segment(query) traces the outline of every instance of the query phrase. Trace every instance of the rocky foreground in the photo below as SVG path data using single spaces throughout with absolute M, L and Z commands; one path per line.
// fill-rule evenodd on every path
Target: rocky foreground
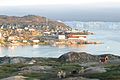
M 62 55 L 58 58 L 45 58 L 35 57 L 30 58 L 24 57 L 10 57 L 4 56 L 6 57 L 0 57 L 0 64 L 1 62 L 0 69 L 0 79 L 3 80 L 120 80 L 120 56 L 111 55 L 111 54 L 96 55 L 92 55 L 85 52 L 69 52 L 67 53 Z M 107 62 L 100 62 L 101 55 L 102 56 L 107 56 L 108 58 Z M 110 75 L 112 76 L 109 76 Z

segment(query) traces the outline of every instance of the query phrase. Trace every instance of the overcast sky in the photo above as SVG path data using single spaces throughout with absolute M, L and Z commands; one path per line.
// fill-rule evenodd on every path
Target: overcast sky
M 120 21 L 120 0 L 0 0 L 0 15 L 5 15 L 18 16 L 22 16 L 30 14 L 33 15 L 38 15 L 47 17 L 52 19 L 63 20 L 69 21 L 72 20 L 89 21 Z

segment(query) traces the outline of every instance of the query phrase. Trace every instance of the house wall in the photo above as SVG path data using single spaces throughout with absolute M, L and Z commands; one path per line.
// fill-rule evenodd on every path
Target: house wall
M 77 39 L 86 41 L 87 40 L 87 36 L 85 35 L 70 35 L 69 34 L 68 39 Z
M 65 35 L 58 35 L 58 39 L 65 39 Z

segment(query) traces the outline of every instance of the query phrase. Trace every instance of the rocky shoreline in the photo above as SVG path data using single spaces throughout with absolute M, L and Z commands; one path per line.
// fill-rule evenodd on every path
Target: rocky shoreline
M 112 71 L 117 70 L 119 70 L 120 62 L 120 56 L 118 56 L 110 54 L 96 55 L 92 55 L 88 53 L 84 52 L 69 52 L 62 55 L 58 58 L 50 58 L 34 57 L 30 58 L 26 57 L 10 57 L 4 56 L 6 57 L 0 57 L 0 69 L 1 67 L 0 74 L 0 79 L 5 80 L 49 80 L 47 79 L 51 80 L 119 80 L 120 78 L 118 75 L 116 78 L 116 79 L 114 78 L 115 76 L 120 74 L 120 72 L 116 73 L 117 74 L 112 74 Z M 108 79 L 107 75 L 105 76 L 101 75 L 104 74 L 110 74 L 109 71 L 111 71 L 111 74 L 114 76 L 110 79 Z M 101 57 L 103 60 L 103 56 L 107 56 L 107 62 L 101 62 Z M 15 79 L 16 77 L 17 75 L 17 78 L 22 78 L 20 79 Z M 95 76 L 91 74 L 93 74 L 98 74 Z M 62 79 L 63 74 L 64 72 L 64 76 Z M 104 77 L 101 77 L 102 76 Z

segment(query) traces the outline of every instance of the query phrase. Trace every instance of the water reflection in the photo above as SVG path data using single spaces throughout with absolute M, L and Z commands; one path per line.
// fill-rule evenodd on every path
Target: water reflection
M 63 48 L 69 47 L 74 48 L 85 48 L 88 47 L 86 46 L 90 44 L 81 44 L 82 45 L 76 44 L 72 44 L 70 45 L 54 45 L 54 47 Z
M 39 48 L 39 45 L 33 45 L 33 48 Z
M 61 48 L 65 48 L 67 46 L 65 45 L 56 45 L 55 47 Z
M 14 50 L 16 50 L 14 49 L 18 46 L 8 46 L 9 49 L 13 51 Z
M 88 44 L 87 45 L 83 44 L 81 45 L 75 44 L 71 44 L 73 45 L 68 45 L 68 47 L 79 48 L 86 48 Z
M 0 47 L 0 55 L 2 52 L 2 47 Z

